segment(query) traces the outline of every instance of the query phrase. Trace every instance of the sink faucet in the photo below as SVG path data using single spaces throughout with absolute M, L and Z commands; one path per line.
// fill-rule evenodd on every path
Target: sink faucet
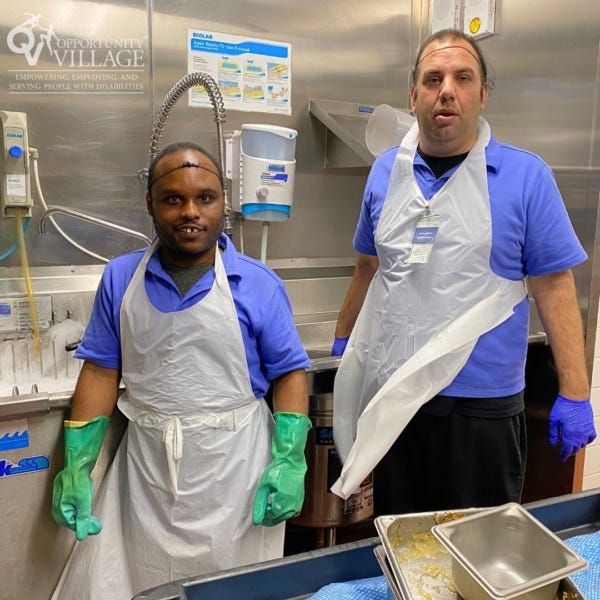
M 39 233 L 45 233 L 45 224 L 48 217 L 56 227 L 56 224 L 51 216 L 54 212 L 70 216 L 74 218 L 89 222 L 106 228 L 138 238 L 144 241 L 147 245 L 151 245 L 152 240 L 142 233 L 122 226 L 117 224 L 67 207 L 55 205 L 56 206 L 49 206 L 42 214 L 39 221 Z

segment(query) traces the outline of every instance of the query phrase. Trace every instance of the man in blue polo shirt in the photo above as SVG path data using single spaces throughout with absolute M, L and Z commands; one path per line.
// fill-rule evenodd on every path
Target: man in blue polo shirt
M 166 147 L 150 165 L 146 202 L 158 236 L 150 248 L 115 258 L 105 269 L 77 356 L 85 361 L 73 396 L 70 420 L 65 422 L 65 468 L 55 477 L 51 512 L 58 523 L 74 530 L 83 544 L 77 544 L 55 592 L 55 598 L 129 598 L 137 592 L 172 580 L 280 557 L 283 553 L 284 521 L 300 512 L 304 496 L 305 446 L 309 426 L 306 368 L 310 364 L 295 329 L 290 304 L 281 280 L 266 266 L 237 252 L 223 232 L 224 195 L 221 171 L 214 160 L 196 144 L 182 143 Z M 96 461 L 115 404 L 130 422 L 91 514 L 92 483 L 89 474 Z M 272 381 L 275 423 L 263 396 Z M 121 379 L 126 392 L 117 399 Z
M 460 31 L 446 30 L 433 34 L 419 50 L 409 95 L 417 120 L 400 145 L 378 157 L 369 175 L 353 245 L 359 254 L 351 283 L 339 316 L 332 353 L 343 356 L 334 385 L 334 440 L 345 466 L 332 491 L 345 498 L 353 492 L 364 477 L 375 468 L 375 511 L 380 514 L 485 506 L 520 500 L 526 459 L 526 440 L 523 395 L 529 312 L 527 289 L 533 295 L 552 348 L 559 379 L 559 395 L 550 414 L 550 442 L 560 444 L 563 461 L 596 438 L 584 357 L 583 330 L 571 269 L 588 258 L 576 237 L 549 167 L 536 155 L 496 141 L 482 115 L 488 96 L 487 67 L 479 46 Z

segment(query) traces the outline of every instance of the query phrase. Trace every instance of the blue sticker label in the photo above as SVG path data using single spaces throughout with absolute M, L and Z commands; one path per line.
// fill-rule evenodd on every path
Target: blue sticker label
M 14 463 L 8 460 L 0 460 L 0 478 L 30 473 L 49 469 L 50 463 L 48 457 L 39 455 L 40 456 L 25 457 L 19 460 L 18 463 Z
M 261 181 L 266 182 L 280 182 L 285 183 L 288 179 L 288 175 L 284 173 L 277 173 L 272 175 L 267 173 L 261 173 Z
M 238 43 L 208 39 L 195 39 L 190 40 L 190 49 L 193 51 L 210 52 L 232 56 L 238 56 L 242 54 L 255 54 L 287 59 L 289 55 L 289 50 L 287 46 L 281 46 L 268 43 L 249 40 Z
M 29 442 L 28 431 L 22 432 L 16 432 L 12 434 L 8 433 L 0 437 L 0 452 L 5 451 L 26 448 L 29 446 Z
M 11 308 L 10 304 L 3 303 L 1 304 L 0 305 L 0 315 L 10 315 L 11 313 Z

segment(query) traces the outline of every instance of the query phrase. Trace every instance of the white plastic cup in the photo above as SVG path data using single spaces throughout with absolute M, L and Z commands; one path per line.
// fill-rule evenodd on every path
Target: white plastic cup
M 416 120 L 416 118 L 387 104 L 383 104 L 376 107 L 369 117 L 366 128 L 365 136 L 365 140 L 367 147 L 372 154 L 376 157 L 386 150 L 399 145 L 405 135 Z

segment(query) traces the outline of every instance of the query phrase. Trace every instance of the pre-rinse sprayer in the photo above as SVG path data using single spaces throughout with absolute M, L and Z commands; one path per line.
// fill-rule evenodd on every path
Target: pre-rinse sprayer
M 194 72 L 184 76 L 174 84 L 165 97 L 154 120 L 150 143 L 149 156 L 150 162 L 157 156 L 159 144 L 166 121 L 171 111 L 183 93 L 194 86 L 203 86 L 206 91 L 212 106 L 216 126 L 218 149 L 218 159 L 223 175 L 223 179 L 225 202 L 225 217 L 224 232 L 230 237 L 232 236 L 234 222 L 227 178 L 225 176 L 226 168 L 224 143 L 222 125 L 225 121 L 225 111 L 223 99 L 217 84 L 211 76 L 203 72 Z

